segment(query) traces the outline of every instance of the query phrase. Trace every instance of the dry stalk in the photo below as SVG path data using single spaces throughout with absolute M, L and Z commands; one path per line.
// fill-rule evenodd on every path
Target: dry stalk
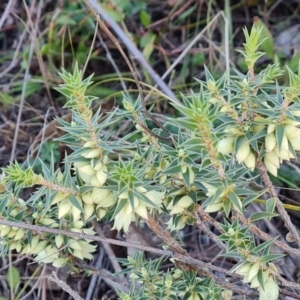
M 285 225 L 288 229 L 293 237 L 298 246 L 299 248 L 300 246 L 300 238 L 297 232 L 296 228 L 291 221 L 291 220 L 284 207 L 283 204 L 279 198 L 275 189 L 275 188 L 272 183 L 267 172 L 267 170 L 262 161 L 257 161 L 257 167 L 260 173 L 262 179 L 266 186 L 271 197 L 275 199 L 276 201 L 276 205 L 277 209 L 284 221 Z
M 76 300 L 83 300 L 85 299 L 81 298 L 77 292 L 71 289 L 72 288 L 63 281 L 58 278 L 57 273 L 53 271 L 51 276 L 48 277 L 48 280 L 54 282 L 66 292 L 70 295 Z
M 255 225 L 249 222 L 245 216 L 241 214 L 237 214 L 237 216 L 242 223 L 247 226 L 252 233 L 259 238 L 266 241 L 272 239 L 272 237 L 266 233 L 262 231 Z M 298 258 L 300 254 L 300 252 L 299 250 L 288 246 L 288 245 L 281 242 L 277 240 L 275 240 L 274 243 L 277 247 L 292 255 L 296 255 Z

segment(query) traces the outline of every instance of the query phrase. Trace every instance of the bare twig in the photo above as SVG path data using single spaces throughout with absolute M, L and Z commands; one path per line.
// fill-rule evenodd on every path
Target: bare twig
M 135 248 L 139 250 L 146 251 L 156 254 L 174 258 L 179 266 L 186 269 L 193 269 L 203 276 L 216 280 L 216 283 L 235 292 L 245 295 L 257 295 L 257 292 L 236 285 L 232 285 L 213 275 L 208 269 L 214 270 L 235 277 L 241 277 L 236 274 L 232 274 L 228 271 L 219 267 L 214 266 L 208 263 L 202 262 L 189 256 L 183 248 L 171 237 L 169 233 L 159 226 L 153 218 L 150 218 L 148 222 L 147 222 L 150 227 L 152 226 L 153 230 L 170 246 L 174 252 L 130 243 L 87 234 L 57 229 L 34 225 L 3 220 L 0 220 L 0 224 L 14 227 L 13 226 L 39 232 L 48 232 L 57 235 L 59 234 L 73 237 L 109 243 L 122 246 Z M 287 281 L 276 273 L 274 272 L 272 273 L 283 285 L 300 290 L 300 284 Z
M 172 252 L 167 250 L 163 250 L 151 247 L 147 247 L 139 244 L 134 244 L 122 241 L 107 238 L 98 236 L 70 231 L 41 226 L 9 221 L 0 219 L 0 224 L 14 227 L 13 226 L 37 232 L 46 232 L 51 233 L 57 235 L 61 234 L 66 236 L 78 238 L 91 240 L 104 243 L 108 243 L 117 245 L 125 247 L 131 247 L 140 250 L 145 251 L 162 256 L 166 256 L 168 257 L 172 256 Z
M 11 12 L 13 5 L 14 7 L 15 1 L 16 0 L 9 0 L 9 1 L 6 6 L 5 10 L 2 15 L 0 21 L 0 31 L 7 17 Z
M 221 233 L 225 232 L 224 231 L 218 222 L 207 213 L 203 211 L 203 210 L 200 205 L 197 204 L 195 208 L 195 209 L 199 215 L 202 219 L 203 221 L 207 222 L 212 225 Z
M 120 27 L 103 9 L 99 3 L 95 0 L 85 0 L 93 10 L 99 14 L 103 20 L 107 22 L 116 34 L 122 41 L 126 46 L 131 53 L 141 64 L 146 70 L 152 78 L 164 92 L 167 95 L 172 99 L 174 103 L 180 104 L 180 102 L 175 95 L 165 83 L 159 76 L 151 67 L 145 59 L 142 54 L 130 40 L 123 31 Z
M 47 70 L 44 63 L 41 52 L 39 42 L 37 36 L 39 21 L 41 15 L 42 9 L 44 2 L 40 0 L 38 10 L 35 22 L 35 26 L 32 19 L 32 16 L 25 1 L 23 0 L 24 5 L 29 23 L 31 27 L 31 32 L 30 32 L 32 40 L 33 45 L 34 43 L 36 57 L 38 61 L 39 65 L 42 75 L 44 84 L 46 89 L 50 104 L 51 104 L 55 112 L 56 112 L 56 110 L 52 96 L 50 90 L 50 86 L 47 75 Z
M 217 237 L 207 226 L 201 219 L 197 213 L 198 212 L 194 212 L 192 215 L 196 220 L 195 224 L 197 228 L 198 228 L 201 230 L 211 239 L 222 249 L 226 251 L 227 250 L 227 246 L 221 241 L 217 238 Z
M 229 67 L 230 63 L 229 54 L 228 33 L 227 26 L 228 28 L 228 22 L 225 15 L 223 11 L 219 11 L 221 12 L 218 12 L 199 34 L 195 37 L 193 39 L 184 49 L 182 52 L 176 59 L 168 69 L 162 76 L 163 81 L 174 69 L 187 54 L 191 49 L 199 40 L 204 34 L 215 22 L 220 16 L 222 16 L 224 20 L 225 26 L 225 38 L 224 53 L 219 49 L 221 48 L 217 48 L 222 55 L 224 55 L 226 64 L 226 71 L 229 72 Z M 151 95 L 153 90 L 152 88 L 149 93 L 147 95 L 145 99 L 145 101 L 147 101 Z M 155 84 L 154 88 L 157 86 Z
M 101 27 L 106 33 L 115 45 L 121 54 L 127 65 L 128 66 L 137 86 L 141 99 L 142 109 L 145 115 L 151 119 L 155 124 L 165 132 L 167 132 L 169 136 L 167 137 L 163 137 L 156 134 L 146 127 L 143 123 L 136 119 L 137 124 L 138 124 L 147 132 L 151 135 L 157 138 L 162 139 L 169 140 L 171 137 L 171 133 L 158 121 L 149 113 L 146 107 L 146 103 L 144 99 L 144 96 L 142 88 L 136 72 L 127 56 L 117 40 L 108 28 L 105 23 L 101 20 L 97 14 L 96 15 L 97 20 Z M 100 10 L 99 13 L 104 19 L 105 21 L 109 23 L 112 28 L 124 38 L 125 37 L 128 41 L 132 47 L 138 51 L 137 49 L 128 38 L 127 36 L 118 25 L 118 24 L 113 21 L 106 13 L 99 4 L 98 5 Z M 114 22 L 114 24 L 110 24 L 109 22 Z M 93 7 L 90 8 L 93 10 Z
M 77 292 L 71 289 L 71 287 L 69 286 L 63 281 L 58 278 L 57 273 L 53 271 L 51 276 L 48 277 L 48 280 L 54 282 L 65 291 L 70 295 L 76 300 L 83 300 L 85 299 L 81 298 Z
M 170 20 L 172 20 L 177 16 L 184 12 L 194 1 L 195 0 L 191 0 L 184 3 L 183 1 L 182 5 L 179 5 L 180 8 L 172 14 L 161 19 L 147 26 L 147 28 L 154 28 L 161 24 L 161 23 L 168 22 Z
M 95 292 L 96 285 L 100 284 L 99 279 L 101 280 L 103 278 L 99 278 L 97 273 L 93 271 L 93 275 L 91 277 L 90 282 L 86 295 L 85 299 L 93 299 L 93 296 Z M 105 253 L 104 249 L 99 247 L 99 254 L 95 262 L 95 269 L 100 270 L 103 263 L 103 260 Z M 83 269 L 78 263 L 78 266 L 84 270 L 86 270 L 87 269 L 83 267 Z
M 103 245 L 104 249 L 111 260 L 111 263 L 116 273 L 117 272 L 121 272 L 122 270 L 122 269 L 119 263 L 115 258 L 115 255 L 109 243 L 103 243 Z M 103 232 L 98 222 L 93 222 L 94 227 L 99 237 L 100 236 L 104 236 Z M 123 276 L 125 275 L 120 275 L 122 280 L 125 281 L 126 281 L 126 278 Z
M 28 58 L 28 62 L 26 70 L 24 76 L 24 81 L 22 87 L 21 99 L 19 109 L 17 120 L 12 148 L 11 152 L 10 161 L 13 161 L 15 157 L 15 152 L 17 144 L 18 139 L 18 135 L 20 126 L 22 113 L 25 100 L 25 96 L 27 85 L 27 83 L 30 77 L 29 74 L 30 62 L 32 58 L 34 47 L 34 41 L 32 40 L 30 44 L 30 46 Z M 38 11 L 39 13 L 38 18 L 40 15 L 42 7 L 42 6 L 40 3 Z M 25 2 L 26 10 L 27 8 L 27 12 L 29 15 L 29 10 Z
M 84 262 L 77 262 L 77 266 L 83 270 L 87 270 L 87 269 L 92 271 L 94 275 L 101 277 L 108 285 L 112 286 L 121 290 L 126 293 L 129 293 L 130 287 L 130 285 L 128 281 L 124 281 L 120 278 L 115 276 L 111 273 L 108 270 L 95 267 L 88 265 Z M 87 296 L 86 299 L 92 299 Z
M 276 205 L 277 209 L 284 221 L 286 226 L 290 232 L 298 246 L 299 248 L 300 246 L 300 238 L 297 232 L 296 228 L 291 221 L 291 220 L 284 207 L 283 204 L 279 198 L 275 189 L 275 188 L 272 183 L 267 172 L 267 170 L 262 161 L 258 161 L 257 163 L 257 167 L 260 173 L 262 179 L 268 189 L 269 192 L 272 198 L 273 197 L 276 201 Z
M 240 220 L 243 224 L 247 225 L 250 231 L 254 233 L 257 237 L 267 241 L 268 240 L 272 239 L 272 237 L 266 233 L 262 231 L 255 225 L 249 222 L 245 216 L 241 214 L 238 213 L 237 215 Z M 274 243 L 277 247 L 292 255 L 297 255 L 298 258 L 300 254 L 300 250 L 290 247 L 287 245 L 277 240 L 275 240 Z
M 170 233 L 165 230 L 159 225 L 157 221 L 150 216 L 149 215 L 146 221 L 148 226 L 166 243 L 167 243 L 171 250 L 174 251 L 173 256 L 176 260 L 175 260 L 177 267 L 185 270 L 192 269 L 196 270 L 200 274 L 205 277 L 212 278 L 215 282 L 221 286 L 229 289 L 235 292 L 245 295 L 258 295 L 257 291 L 252 291 L 246 288 L 242 288 L 233 284 L 228 283 L 221 279 L 215 276 L 210 272 L 209 273 L 208 268 L 214 270 L 224 272 L 224 269 L 203 262 L 195 259 L 188 255 L 188 254 L 170 234 Z M 232 274 L 231 275 L 229 271 L 225 271 L 226 274 L 235 276 L 237 274 Z M 209 265 L 209 267 L 206 266 Z

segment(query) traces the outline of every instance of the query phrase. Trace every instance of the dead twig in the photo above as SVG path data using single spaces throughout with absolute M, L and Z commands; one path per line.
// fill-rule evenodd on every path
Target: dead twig
M 14 5 L 16 0 L 9 0 L 9 1 L 6 6 L 5 10 L 2 15 L 0 19 L 0 31 L 2 27 L 9 14 L 11 13 L 12 8 Z
M 48 278 L 48 280 L 54 282 L 65 291 L 70 295 L 76 300 L 83 300 L 85 299 L 81 298 L 77 292 L 71 289 L 71 287 L 69 286 L 63 281 L 58 278 L 57 273 L 53 271 L 52 273 L 52 277 L 51 274 Z
M 249 230 L 257 237 L 261 239 L 266 241 L 272 239 L 272 237 L 266 233 L 262 231 L 255 225 L 249 222 L 245 216 L 241 214 L 238 213 L 237 216 L 242 223 L 247 226 L 248 226 Z M 296 249 L 288 246 L 288 245 L 281 242 L 277 240 L 275 240 L 274 243 L 277 247 L 288 253 L 292 255 L 297 255 L 295 256 L 299 257 L 300 253 L 299 249 Z
M 145 59 L 142 54 L 130 40 L 117 23 L 111 18 L 108 15 L 102 8 L 98 2 L 94 0 L 86 0 L 90 7 L 102 17 L 104 21 L 108 23 L 113 30 L 126 46 L 131 53 L 141 64 L 144 67 L 151 77 L 158 85 L 163 91 L 164 93 L 172 99 L 174 103 L 180 104 L 180 102 L 175 95 L 165 83 L 153 69 Z
M 267 172 L 267 170 L 262 161 L 258 161 L 257 163 L 257 167 L 260 173 L 261 177 L 267 188 L 272 198 L 276 199 L 276 205 L 277 209 L 284 221 L 286 226 L 290 232 L 290 233 L 297 244 L 299 248 L 300 246 L 300 238 L 297 232 L 296 228 L 293 224 L 283 205 L 283 204 L 279 198 L 275 189 L 275 188 L 272 183 Z

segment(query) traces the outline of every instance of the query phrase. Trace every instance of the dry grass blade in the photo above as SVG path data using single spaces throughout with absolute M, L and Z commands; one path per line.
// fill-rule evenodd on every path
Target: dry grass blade
M 104 21 L 108 23 L 113 30 L 126 46 L 131 53 L 141 64 L 147 71 L 152 78 L 162 90 L 166 95 L 173 99 L 174 103 L 180 104 L 180 102 L 175 95 L 159 76 L 151 67 L 145 59 L 142 54 L 130 40 L 127 36 L 119 26 L 103 9 L 99 3 L 94 0 L 85 0 L 88 6 L 89 6 L 102 17 Z

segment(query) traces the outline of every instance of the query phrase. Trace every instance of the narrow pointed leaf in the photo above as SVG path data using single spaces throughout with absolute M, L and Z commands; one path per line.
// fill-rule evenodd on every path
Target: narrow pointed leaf
M 271 218 L 274 217 L 279 216 L 279 214 L 270 212 L 259 212 L 252 214 L 249 219 L 250 222 L 252 222 L 263 219 L 267 218 Z

